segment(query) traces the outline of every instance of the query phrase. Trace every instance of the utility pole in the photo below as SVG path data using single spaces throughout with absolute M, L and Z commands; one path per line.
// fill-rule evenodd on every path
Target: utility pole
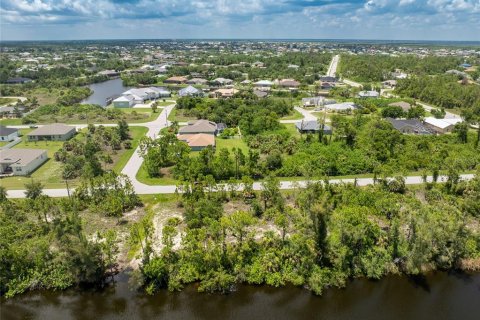
M 70 200 L 71 196 L 70 198 L 70 192 L 69 188 L 68 181 L 66 178 L 65 180 L 67 191 L 67 193 Z

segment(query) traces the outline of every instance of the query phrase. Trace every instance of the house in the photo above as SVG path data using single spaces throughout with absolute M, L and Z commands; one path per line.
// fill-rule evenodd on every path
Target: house
M 182 84 L 187 82 L 185 81 L 189 80 L 185 77 L 181 76 L 175 76 L 168 78 L 163 81 L 164 83 L 173 84 Z
M 411 109 L 411 107 L 410 103 L 404 102 L 405 101 L 402 101 L 398 102 L 390 103 L 388 106 L 398 107 L 403 108 L 401 109 L 405 112 L 408 112 L 409 109 Z
M 113 106 L 116 108 L 127 108 L 132 107 L 135 103 L 135 97 L 131 95 L 123 95 L 113 100 Z
M 217 123 L 217 133 L 222 133 L 226 128 L 227 130 L 227 125 L 224 123 Z
M 302 103 L 304 107 L 317 106 L 322 106 L 324 105 L 325 97 L 321 96 L 315 96 L 317 97 L 312 97 L 302 98 Z
M 244 80 L 241 82 L 239 83 L 242 85 L 247 85 L 251 84 L 252 81 L 247 79 L 245 80 Z
M 300 82 L 297 81 L 293 79 L 281 79 L 278 84 L 280 87 L 287 88 L 297 88 L 300 86 Z
M 200 151 L 205 148 L 209 146 L 215 147 L 215 136 L 210 134 L 200 133 L 196 133 L 198 134 L 180 134 L 177 136 L 178 140 L 186 142 L 188 144 L 192 151 Z
M 36 149 L 8 149 L 0 151 L 0 174 L 27 175 L 33 172 L 42 164 L 48 159 L 47 152 L 46 150 Z
M 258 88 L 270 88 L 272 87 L 274 83 L 268 80 L 261 80 L 254 83 L 254 86 Z
M 18 133 L 18 129 L 5 127 L 0 125 L 0 141 L 5 142 L 9 142 L 14 140 L 19 137 Z
M 179 130 L 179 134 L 192 134 L 203 133 L 212 135 L 216 135 L 217 131 L 217 126 L 215 122 L 210 121 L 202 119 L 201 120 L 193 121 L 189 122 L 187 126 L 181 127 Z
M 190 85 L 191 86 L 189 86 L 178 91 L 178 95 L 181 97 L 190 96 L 199 97 L 203 96 L 203 91 L 200 90 Z
M 458 118 L 446 119 L 439 119 L 432 117 L 428 117 L 424 119 L 424 125 L 435 132 L 441 134 L 447 133 L 452 131 L 456 124 L 462 122 L 463 120 Z
M 233 84 L 233 80 L 224 78 L 217 78 L 211 81 L 212 86 L 213 85 L 218 86 L 222 86 L 229 85 Z
M 286 67 L 292 69 L 298 69 L 299 67 L 299 66 L 294 64 L 290 64 Z
M 319 131 L 320 131 L 320 126 L 319 122 L 315 120 L 311 120 L 307 121 L 301 120 L 303 121 L 296 122 L 295 125 L 297 129 L 300 133 L 315 133 Z M 323 125 L 323 130 L 325 134 L 332 134 L 332 132 L 331 128 L 327 125 Z
M 234 94 L 238 92 L 238 90 L 233 88 L 220 88 L 222 89 L 218 89 L 211 93 L 216 98 L 229 98 L 233 97 Z
M 329 82 L 333 83 L 337 82 L 337 78 L 333 76 L 328 76 L 324 75 L 326 76 L 321 76 L 319 77 L 319 81 L 324 82 Z
M 3 106 L 5 107 L 0 107 L 0 117 L 3 118 L 17 118 L 21 117 L 25 109 L 23 106 Z
M 386 118 L 385 120 L 391 123 L 394 128 L 402 133 L 407 134 L 415 134 L 419 135 L 426 134 L 432 134 L 432 133 L 429 129 L 424 126 L 422 122 L 416 119 L 400 119 Z
M 11 78 L 7 79 L 6 83 L 9 84 L 22 84 L 32 82 L 33 80 L 29 78 L 19 77 L 14 77 L 16 78 Z
M 255 95 L 259 98 L 264 98 L 268 96 L 268 92 L 258 90 L 254 90 L 253 93 Z
M 321 82 L 321 85 L 320 86 L 322 90 L 329 90 L 335 87 L 335 84 L 330 82 Z
M 337 103 L 325 105 L 325 109 L 330 112 L 346 112 L 350 111 L 354 109 L 358 109 L 357 105 L 354 104 L 356 103 L 350 102 L 344 102 L 342 103 Z
M 185 82 L 188 84 L 193 85 L 205 85 L 209 82 L 205 79 L 201 78 L 193 78 Z
M 36 129 L 28 133 L 27 137 L 29 141 L 42 141 L 46 140 L 51 141 L 64 141 L 68 140 L 74 136 L 76 132 L 76 128 L 74 126 L 70 126 L 63 124 L 57 123 L 43 126 Z
M 259 61 L 252 63 L 252 67 L 259 68 L 264 68 L 264 63 Z
M 112 77 L 116 77 L 120 75 L 120 72 L 113 70 L 106 70 L 98 72 L 98 75 L 103 76 Z
M 379 93 L 376 91 L 361 91 L 358 93 L 358 97 L 361 98 L 377 98 L 379 97 Z
M 395 88 L 397 84 L 397 80 L 389 80 L 382 82 L 383 89 L 384 88 Z

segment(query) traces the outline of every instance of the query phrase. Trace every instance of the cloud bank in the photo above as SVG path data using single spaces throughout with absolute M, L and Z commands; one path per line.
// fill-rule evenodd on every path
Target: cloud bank
M 2 40 L 136 38 L 356 38 L 379 39 L 480 40 L 480 0 L 367 0 L 349 0 L 345 1 L 329 0 L 112 0 L 1 0 L 0 5 L 0 36 Z

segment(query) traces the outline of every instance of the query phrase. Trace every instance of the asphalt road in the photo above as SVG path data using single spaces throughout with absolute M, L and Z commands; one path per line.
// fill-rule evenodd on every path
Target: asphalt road
M 133 185 L 137 194 L 172 194 L 177 190 L 177 186 L 173 185 L 159 186 L 151 186 L 140 183 L 137 180 L 137 183 L 133 183 Z M 280 185 L 280 189 L 287 190 L 305 187 L 310 182 L 305 180 L 301 181 L 281 181 Z M 68 196 L 66 189 L 44 189 L 43 192 L 47 195 L 53 197 L 64 197 Z M 404 178 L 407 185 L 423 184 L 423 180 L 421 176 L 409 176 Z M 8 190 L 7 194 L 9 198 L 25 198 L 25 190 Z M 365 186 L 373 184 L 374 182 L 373 178 L 358 178 L 356 181 L 358 186 Z M 330 179 L 329 183 L 335 184 L 344 183 L 354 183 L 355 179 L 351 178 L 352 179 Z M 475 174 L 463 174 L 460 176 L 462 180 L 469 180 L 473 178 Z M 258 191 L 262 189 L 262 183 L 256 181 L 253 185 L 253 189 Z M 443 182 L 447 180 L 447 176 L 440 176 L 438 179 L 439 182 Z M 237 190 L 242 190 L 242 184 L 237 184 Z M 427 181 L 432 182 L 432 176 L 427 177 Z M 135 162 L 138 160 L 133 160 L 131 161 Z M 73 192 L 72 188 L 69 192 Z M 132 164 L 132 169 L 134 168 Z

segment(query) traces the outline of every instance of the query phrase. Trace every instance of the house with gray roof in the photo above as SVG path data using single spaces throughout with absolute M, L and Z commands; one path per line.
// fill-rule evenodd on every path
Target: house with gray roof
M 310 120 L 306 121 L 302 120 L 303 121 L 296 122 L 295 125 L 297 129 L 300 133 L 316 133 L 320 131 L 320 125 L 318 121 L 314 120 Z M 332 130 L 329 126 L 324 124 L 323 126 L 323 130 L 325 134 L 332 134 Z
M 28 175 L 35 171 L 41 164 L 48 160 L 47 151 L 39 149 L 14 149 L 8 149 L 0 151 L 0 174 Z
M 189 122 L 187 126 L 181 127 L 179 130 L 179 134 L 192 134 L 203 133 L 207 134 L 216 135 L 217 133 L 217 127 L 216 123 L 208 120 L 200 119 L 202 120 L 193 121 Z
M 9 142 L 15 140 L 17 137 L 18 139 L 18 129 L 5 127 L 0 125 L 0 142 Z
M 391 123 L 394 128 L 402 133 L 407 134 L 414 134 L 418 135 L 431 134 L 433 133 L 428 128 L 424 126 L 422 122 L 416 119 L 400 119 L 386 118 L 385 120 Z
M 76 128 L 73 126 L 69 126 L 64 124 L 57 123 L 53 124 L 45 125 L 36 129 L 32 131 L 27 134 L 28 141 L 64 141 L 68 140 L 74 136 L 76 132 Z
M 178 91 L 178 95 L 181 97 L 189 96 L 198 97 L 203 96 L 203 92 L 200 90 L 190 85 L 191 86 L 189 86 Z
M 358 94 L 359 97 L 362 98 L 377 98 L 379 97 L 379 93 L 376 91 L 360 91 Z

